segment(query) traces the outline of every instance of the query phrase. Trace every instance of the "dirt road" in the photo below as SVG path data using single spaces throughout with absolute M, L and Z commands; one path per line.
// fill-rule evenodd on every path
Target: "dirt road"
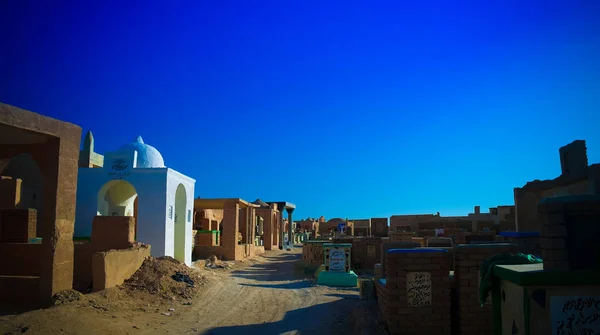
M 202 289 L 193 300 L 185 301 L 170 301 L 140 292 L 135 294 L 118 288 L 87 295 L 79 301 L 48 309 L 29 312 L 20 315 L 0 317 L 0 334 L 25 332 L 31 334 L 224 334 L 232 335 L 241 334 L 364 334 L 377 332 L 375 319 L 363 320 L 358 330 L 355 314 L 368 314 L 365 303 L 358 300 L 358 288 L 340 289 L 317 286 L 294 266 L 301 257 L 301 248 L 296 248 L 291 251 L 272 251 L 251 261 L 234 265 L 232 269 L 199 269 L 207 280 Z

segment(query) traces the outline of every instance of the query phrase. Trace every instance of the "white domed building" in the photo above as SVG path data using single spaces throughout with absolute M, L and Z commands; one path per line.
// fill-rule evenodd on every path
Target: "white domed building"
M 135 241 L 150 245 L 152 257 L 171 256 L 191 267 L 192 241 L 192 233 L 195 180 L 165 166 L 164 159 L 157 149 L 145 143 L 139 135 L 135 141 L 121 146 L 118 150 L 101 155 L 94 152 L 94 142 L 92 134 L 88 132 L 84 140 L 83 149 L 80 154 L 78 177 L 75 229 L 75 237 L 91 237 L 92 225 L 95 216 L 131 216 L 135 218 Z

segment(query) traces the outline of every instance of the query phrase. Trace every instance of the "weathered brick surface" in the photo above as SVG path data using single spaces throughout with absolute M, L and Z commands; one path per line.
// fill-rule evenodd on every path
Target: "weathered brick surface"
M 451 257 L 448 252 L 438 252 L 416 253 L 402 253 L 388 252 L 386 258 L 387 273 L 385 286 L 377 280 L 376 285 L 379 307 L 385 319 L 391 334 L 426 334 L 430 335 L 451 333 L 451 281 L 449 275 L 451 264 Z M 423 300 L 415 306 L 413 299 L 414 295 L 412 278 L 416 273 L 429 277 L 422 286 L 430 287 L 428 294 L 422 295 Z
M 316 266 L 317 267 L 323 264 L 324 258 L 323 244 L 331 242 L 327 240 L 311 240 L 303 243 L 303 263 L 306 265 Z
M 472 335 L 493 334 L 492 317 L 493 319 L 491 303 L 486 303 L 482 308 L 479 302 L 480 268 L 484 261 L 497 254 L 517 252 L 517 246 L 513 244 L 503 244 L 483 244 L 457 245 L 454 250 L 454 278 L 458 299 L 458 306 L 454 307 L 458 309 L 458 319 L 454 320 L 461 335 L 474 334 Z
M 392 242 L 383 242 L 380 247 L 380 253 L 381 259 L 380 257 L 379 263 L 381 267 L 381 271 L 382 277 L 386 277 L 386 258 L 387 252 L 391 249 L 408 249 L 420 247 L 420 243 L 411 242 L 397 241 Z
M 358 237 L 352 240 L 352 258 L 351 262 L 353 269 L 370 270 L 370 271 L 374 270 L 375 264 L 380 262 L 381 258 L 381 251 L 382 237 Z
M 371 218 L 372 234 L 374 236 L 380 237 L 384 237 L 388 236 L 389 232 L 388 219 L 386 218 Z
M 600 232 L 599 224 L 590 225 L 590 223 L 598 223 L 600 219 L 600 196 L 592 195 L 579 195 L 544 199 L 538 206 L 542 227 L 541 231 L 540 246 L 544 263 L 544 270 L 585 270 L 600 271 L 600 254 L 598 250 L 597 236 Z

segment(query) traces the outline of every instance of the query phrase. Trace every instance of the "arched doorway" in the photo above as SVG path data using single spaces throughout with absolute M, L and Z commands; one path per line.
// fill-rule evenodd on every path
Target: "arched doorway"
M 14 179 L 21 179 L 20 187 L 15 185 L 17 187 L 16 191 L 15 208 L 20 209 L 36 209 L 38 223 L 43 219 L 42 207 L 43 203 L 43 176 L 36 162 L 30 154 L 26 153 L 15 155 L 0 173 L 0 176 L 5 176 Z M 36 236 L 41 237 L 41 225 L 36 223 Z
M 182 262 L 186 261 L 185 260 L 185 249 L 186 227 L 186 215 L 187 197 L 185 188 L 183 184 L 179 184 L 176 191 L 175 198 L 175 214 L 174 245 L 174 258 Z
M 129 216 L 134 217 L 135 223 L 135 233 L 137 236 L 138 200 L 138 195 L 134 186 L 125 180 L 113 180 L 106 183 L 98 192 L 97 211 L 97 215 L 102 216 Z

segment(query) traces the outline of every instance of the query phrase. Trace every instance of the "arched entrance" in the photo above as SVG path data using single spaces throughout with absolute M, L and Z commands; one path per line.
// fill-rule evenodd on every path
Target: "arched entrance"
M 0 176 L 10 177 L 13 179 L 21 179 L 20 187 L 17 185 L 17 195 L 15 204 L 15 208 L 22 209 L 27 209 L 31 208 L 37 210 L 38 223 L 43 217 L 42 209 L 43 199 L 43 176 L 36 162 L 30 154 L 26 153 L 15 155 L 0 173 Z M 36 224 L 36 236 L 41 237 L 40 225 Z
M 183 184 L 179 184 L 176 191 L 175 198 L 175 213 L 174 246 L 174 258 L 182 262 L 186 261 L 185 260 L 185 249 L 186 227 L 186 215 L 187 197 L 185 188 Z
M 106 183 L 98 192 L 97 211 L 97 215 L 102 216 L 129 216 L 134 217 L 135 223 L 135 232 L 137 236 L 138 200 L 138 195 L 134 186 L 125 180 L 113 180 Z

